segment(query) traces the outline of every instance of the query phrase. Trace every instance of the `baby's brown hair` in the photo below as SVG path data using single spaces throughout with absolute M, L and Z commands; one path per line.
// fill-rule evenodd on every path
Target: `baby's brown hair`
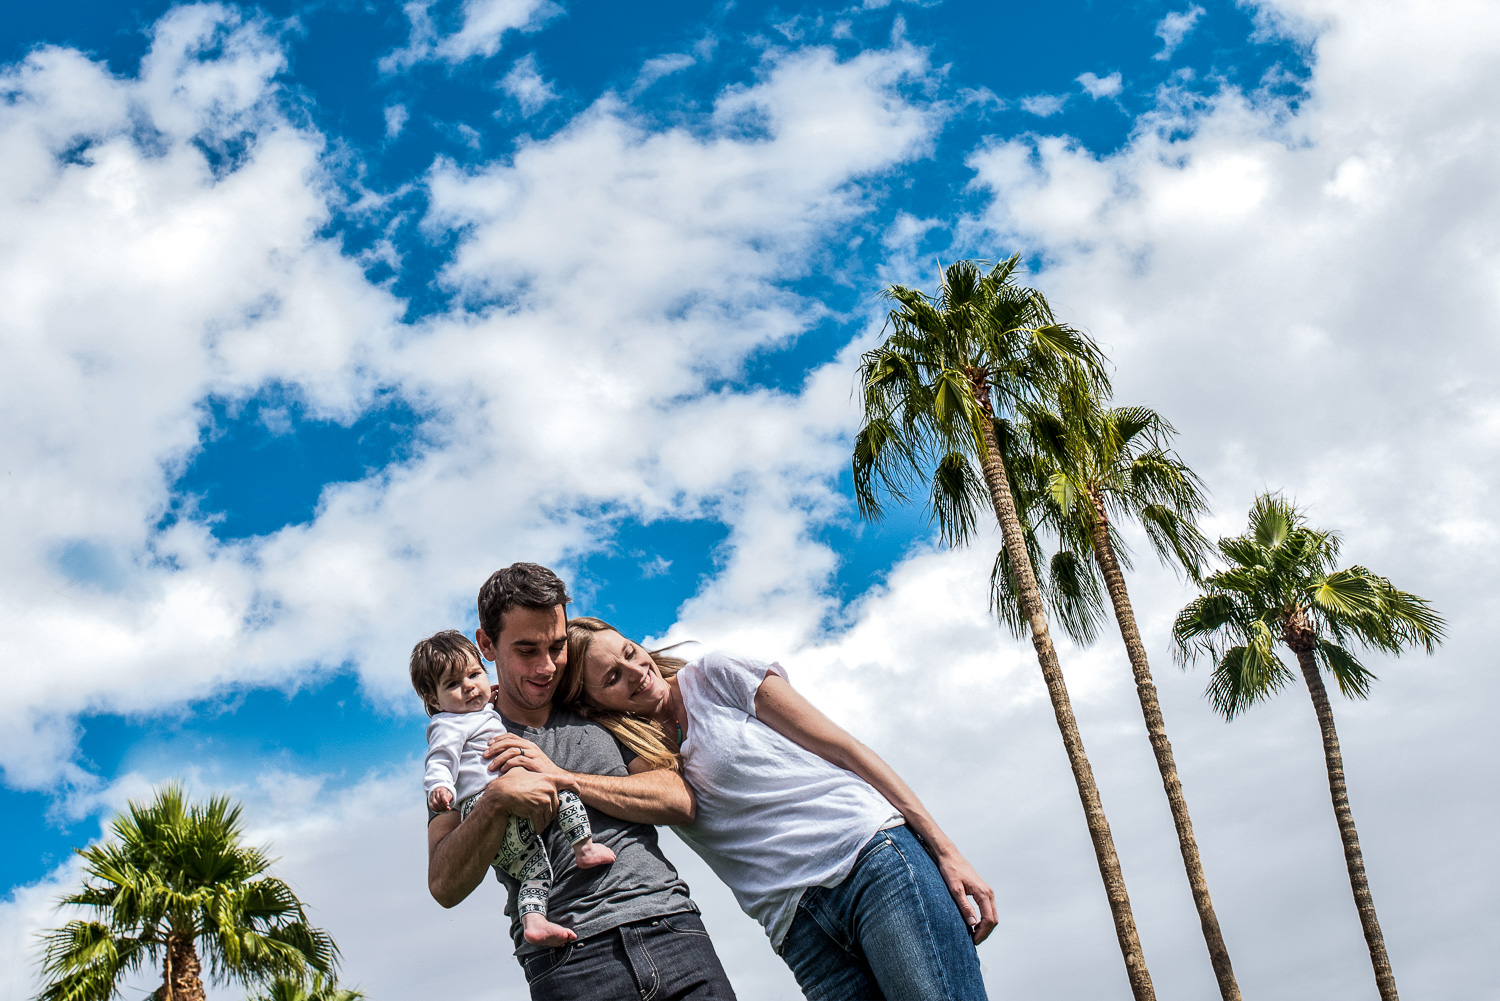
M 479 649 L 467 636 L 456 630 L 444 630 L 418 642 L 413 648 L 410 659 L 410 674 L 413 687 L 422 699 L 426 711 L 430 717 L 436 709 L 438 688 L 451 671 L 462 669 L 472 662 L 484 665 Z

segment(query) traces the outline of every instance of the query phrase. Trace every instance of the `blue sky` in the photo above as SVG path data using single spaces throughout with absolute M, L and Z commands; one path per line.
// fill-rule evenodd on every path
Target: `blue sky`
M 1022 648 L 985 621 L 986 548 L 941 554 L 920 508 L 861 524 L 847 477 L 854 361 L 881 328 L 880 289 L 892 281 L 930 286 L 939 261 L 1022 253 L 1038 286 L 1112 352 L 1119 396 L 1164 408 L 1216 495 L 1215 531 L 1236 531 L 1257 489 L 1288 488 L 1403 584 L 1478 624 L 1484 602 L 1445 591 L 1443 568 L 1500 538 L 1482 502 L 1493 482 L 1459 454 L 1489 454 L 1497 405 L 1485 332 L 1493 332 L 1490 146 L 1491 15 L 1467 8 L 1435 21 L 1400 3 L 1380 19 L 1338 2 L 651 4 L 518 0 L 384 4 L 349 1 L 305 5 L 32 4 L 1 22 L 0 193 L 16 223 L 0 250 L 0 274 L 15 306 L 0 326 L 7 352 L 8 676 L 0 800 L 12 849 L 0 862 L 14 929 L 48 920 L 35 902 L 67 875 L 68 856 L 126 796 L 171 776 L 238 792 L 288 831 L 311 821 L 277 794 L 305 786 L 342 809 L 412 785 L 423 721 L 402 677 L 410 643 L 439 627 L 474 628 L 473 593 L 489 569 L 520 558 L 556 564 L 573 584 L 579 607 L 640 636 L 705 639 L 803 663 L 809 689 L 874 746 L 926 774 L 961 752 L 981 759 L 1008 803 L 1059 764 Z M 1262 732 L 1227 735 L 1157 644 L 1164 690 L 1197 748 L 1225 859 L 1257 842 L 1234 821 L 1259 786 L 1225 748 L 1271 756 L 1312 786 L 1286 818 L 1286 868 L 1341 890 L 1298 834 L 1330 827 L 1292 705 Z M 1082 716 L 1093 714 L 1129 845 L 1141 844 L 1142 895 L 1166 928 L 1187 928 L 1148 766 L 1115 651 L 1075 651 Z M 1075 805 L 1038 793 L 1035 827 L 966 815 L 960 792 L 935 776 L 923 787 L 985 851 L 1038 852 L 1059 827 L 1080 834 Z M 1047 922 L 1017 909 L 1010 939 L 985 960 L 993 989 L 1023 992 L 1045 972 Z M 1102 898 L 1085 856 L 1047 886 L 1058 928 L 1099 921 Z M 1142 566 L 1143 619 L 1157 640 L 1186 595 L 1179 581 Z M 1360 975 L 1336 898 L 1296 934 Z M 1191 991 L 1206 973 L 1187 940 L 1162 933 L 1165 977 Z M 1114 984 L 1113 940 L 1100 937 L 1067 997 Z M 1412 946 L 1405 957 L 1434 997 L 1465 997 L 1434 954 Z M 1351 706 L 1354 743 L 1373 757 L 1395 723 Z M 893 704 L 951 734 L 920 753 L 898 751 L 906 717 Z M 1398 776 L 1368 796 L 1390 831 L 1411 788 Z M 752 971 L 766 958 L 732 912 L 719 932 Z M 1314 983 L 1265 958 L 1247 961 L 1252 983 Z M 1416 279 L 1442 291 L 1434 314 L 1387 291 Z M 383 935 L 335 910 L 336 931 L 376 954 Z M 989 705 L 996 732 L 1036 736 L 997 746 L 980 723 L 950 720 Z M 400 994 L 402 977 L 368 959 L 365 982 Z M 1451 42 L 1463 49 L 1430 75 L 1422 55 Z M 1299 902 L 1243 904 L 1245 941 L 1257 915 Z M 418 892 L 399 913 L 438 929 Z M 1412 327 L 1440 331 L 1444 351 L 1421 351 Z M 1454 709 L 1445 690 L 1423 712 L 1437 721 Z M 1473 440 L 1425 446 L 1455 425 Z M 51 688 L 51 668 L 87 680 Z M 288 865 L 312 865 L 293 841 Z M 1397 544 L 1417 524 L 1423 546 Z
M 644 61 L 712 43 L 712 59 L 663 79 L 631 103 L 646 120 L 693 123 L 725 86 L 750 83 L 766 48 L 813 42 L 850 55 L 900 32 L 944 69 L 935 98 L 957 104 L 972 90 L 994 95 L 953 109 L 930 155 L 878 184 L 869 209 L 847 232 L 877 235 L 900 211 L 931 218 L 974 201 L 962 155 L 985 136 L 1022 134 L 1044 123 L 1017 102 L 1036 93 L 1067 95 L 1067 102 L 1045 122 L 1104 154 L 1124 143 L 1158 84 L 1182 78 L 1255 87 L 1273 65 L 1296 77 L 1305 73 L 1305 54 L 1288 41 L 1252 44 L 1250 13 L 1231 4 L 1204 11 L 1168 60 L 1154 28 L 1173 5 L 944 3 L 859 10 L 741 3 L 653 5 L 650 17 L 622 4 L 586 4 L 560 10 L 527 33 L 510 33 L 495 56 L 382 73 L 379 59 L 406 41 L 412 24 L 395 6 L 325 3 L 246 6 L 286 48 L 288 67 L 278 78 L 289 106 L 349 152 L 335 180 L 375 191 L 392 200 L 375 213 L 335 212 L 323 232 L 353 253 L 392 230 L 399 268 L 382 261 L 365 272 L 408 302 L 407 321 L 452 309 L 454 297 L 435 285 L 446 247 L 419 232 L 423 175 L 437 157 L 474 165 L 505 157 L 523 137 L 541 141 L 606 92 L 630 91 Z M 271 383 L 247 395 L 204 397 L 199 445 L 171 485 L 172 508 L 162 518 L 202 518 L 220 540 L 242 540 L 312 521 L 325 484 L 362 479 L 422 449 L 424 415 L 391 386 L 351 422 L 309 416 L 294 387 Z M 337 677 L 288 693 L 241 687 L 159 714 L 90 714 L 80 719 L 79 763 L 104 781 L 134 767 L 170 768 L 175 756 L 235 774 L 249 755 L 353 764 L 372 753 L 407 754 L 417 722 L 363 702 L 353 678 Z M 725 532 L 710 515 L 702 519 L 644 524 L 627 516 L 581 565 L 595 608 L 637 633 L 661 633 L 712 566 Z M 790 283 L 836 312 L 787 343 L 749 356 L 724 383 L 796 388 L 809 368 L 829 360 L 868 318 L 870 301 L 881 286 L 879 245 Z M 45 44 L 82 49 L 121 77 L 136 74 L 156 21 L 174 4 L 31 5 L 7 16 L 2 45 L 10 62 Z M 841 554 L 837 586 L 854 597 L 927 531 L 917 511 L 871 531 L 847 507 L 820 527 Z M 48 796 L 7 789 L 8 807 L 37 851 L 7 853 L 0 880 L 12 885 L 42 877 L 95 820 L 63 825 L 47 819 Z M 532 56 L 559 96 L 535 115 L 524 118 L 495 86 L 518 58 Z M 105 558 L 77 546 L 58 558 L 63 571 L 79 581 L 114 575 Z M 339 715 L 339 739 L 308 741 L 297 717 L 317 718 L 351 703 L 365 711 Z M 941 229 L 929 232 L 922 249 L 945 258 L 1008 251 L 963 244 Z M 1084 72 L 1130 79 L 1116 98 L 1092 99 L 1075 81 Z M 406 125 L 388 138 L 386 108 L 405 108 Z M 453 23 L 462 13 L 452 4 L 433 7 L 434 18 Z M 658 558 L 672 569 L 650 577 L 640 569 Z

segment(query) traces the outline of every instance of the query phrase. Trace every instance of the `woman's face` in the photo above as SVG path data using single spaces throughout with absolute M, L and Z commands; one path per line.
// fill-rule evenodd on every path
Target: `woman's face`
M 643 648 L 612 630 L 594 634 L 587 651 L 583 671 L 584 696 L 587 702 L 602 709 L 648 715 L 660 712 L 670 699 L 670 690 L 651 657 Z

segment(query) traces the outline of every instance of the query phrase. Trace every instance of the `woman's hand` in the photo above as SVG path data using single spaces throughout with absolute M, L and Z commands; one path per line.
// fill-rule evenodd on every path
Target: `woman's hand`
M 975 946 L 984 941 L 996 926 L 998 921 L 993 890 L 978 876 L 977 872 L 967 860 L 955 850 L 937 860 L 938 869 L 971 932 Z

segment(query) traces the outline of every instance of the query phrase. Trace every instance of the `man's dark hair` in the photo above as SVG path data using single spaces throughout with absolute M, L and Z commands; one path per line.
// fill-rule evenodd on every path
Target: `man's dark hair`
M 550 569 L 533 563 L 517 562 L 492 574 L 479 591 L 477 603 L 479 626 L 493 642 L 498 638 L 504 613 L 515 606 L 544 611 L 571 602 L 564 583 Z
M 429 716 L 436 710 L 438 688 L 452 671 L 465 669 L 471 662 L 483 666 L 484 662 L 476 645 L 457 630 L 445 630 L 417 643 L 412 652 L 409 666 L 413 687 L 422 699 Z

